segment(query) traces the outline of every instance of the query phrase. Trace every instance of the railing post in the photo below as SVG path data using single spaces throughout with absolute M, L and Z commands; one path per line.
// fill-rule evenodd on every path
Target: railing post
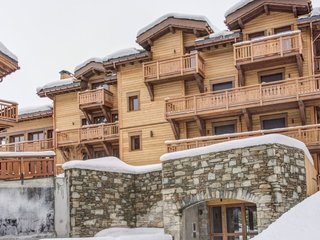
M 160 77 L 160 72 L 159 61 L 157 61 L 157 78 L 159 81 Z
M 296 99 L 299 100 L 299 96 L 300 92 L 299 90 L 299 86 L 298 77 L 296 80 L 296 85 L 295 83 L 296 87 Z
M 260 84 L 259 87 L 259 92 L 260 104 L 262 107 L 263 103 L 263 97 L 262 88 L 262 84 Z
M 195 56 L 196 66 L 196 73 L 200 72 L 199 71 L 199 58 L 198 53 L 196 54 L 195 54 L 194 58 Z
M 252 63 L 254 60 L 254 56 L 253 58 L 254 55 L 253 44 L 251 41 L 250 46 L 251 60 Z
M 284 54 L 283 51 L 283 39 L 281 36 L 279 40 L 280 40 L 280 54 L 282 58 Z
M 225 92 L 226 104 L 226 110 L 229 110 L 229 102 L 228 95 L 229 97 L 228 92 L 228 91 Z
M 196 96 L 194 96 L 194 110 L 195 116 L 197 113 L 197 103 Z
M 182 77 L 183 75 L 184 66 L 183 61 L 183 57 L 180 57 L 180 69 L 181 67 L 180 71 Z

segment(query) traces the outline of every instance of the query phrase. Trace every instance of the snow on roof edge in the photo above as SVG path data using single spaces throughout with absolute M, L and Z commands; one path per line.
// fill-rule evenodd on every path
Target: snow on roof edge
M 52 111 L 53 109 L 53 104 L 51 103 L 49 104 L 47 104 L 39 106 L 34 107 L 32 106 L 33 107 L 28 107 L 20 108 L 19 111 L 19 116 L 23 115 L 36 113 L 41 112 Z
M 0 40 L 0 52 L 13 60 L 17 62 L 18 62 L 18 60 L 17 56 L 10 51 Z
M 254 0 L 242 0 L 238 2 L 231 7 L 226 11 L 224 16 L 226 17 L 230 15 L 240 9 L 244 7 L 250 3 L 256 1 Z
M 77 78 L 73 77 L 72 77 L 65 79 L 61 80 L 57 80 L 57 81 L 50 82 L 41 87 L 37 87 L 36 91 L 37 91 L 38 94 L 41 91 L 51 89 L 58 87 L 61 87 L 78 83 L 79 82 Z
M 90 64 L 91 63 L 101 63 L 103 62 L 102 58 L 101 58 L 93 57 L 95 58 L 91 58 L 76 66 L 74 70 L 74 72 L 76 72 L 83 68 L 84 67 Z
M 162 170 L 162 166 L 161 164 L 157 164 L 141 166 L 134 166 L 127 164 L 119 159 L 120 158 L 112 157 L 102 157 L 104 158 L 99 158 L 87 160 L 74 160 L 67 162 L 62 165 L 63 170 L 74 169 L 82 169 L 99 171 L 112 172 L 124 173 L 135 174 L 140 174 L 157 171 L 161 171 Z
M 3 157 L 54 157 L 56 155 L 54 151 L 43 151 L 41 152 L 0 152 L 0 158 Z
M 142 28 L 137 32 L 137 37 L 154 27 L 169 18 L 188 19 L 190 20 L 203 21 L 207 22 L 208 24 L 214 32 L 219 31 L 219 30 L 216 26 L 212 24 L 208 18 L 202 15 L 183 14 L 179 13 L 168 13 L 158 18 L 149 24 Z
M 209 146 L 196 148 L 187 150 L 169 153 L 164 154 L 160 158 L 161 161 L 166 161 L 188 157 L 198 156 L 200 155 L 217 152 L 248 147 L 253 146 L 271 144 L 279 144 L 297 148 L 303 150 L 306 156 L 314 166 L 313 159 L 308 149 L 304 143 L 296 139 L 292 138 L 279 134 L 269 134 L 267 135 L 242 139 L 229 141 L 215 144 Z
M 142 49 L 140 49 L 132 47 L 133 48 L 126 48 L 118 50 L 108 55 L 103 58 L 103 62 L 107 62 L 112 60 L 124 57 L 127 57 L 133 55 L 140 54 L 146 52 L 146 50 Z

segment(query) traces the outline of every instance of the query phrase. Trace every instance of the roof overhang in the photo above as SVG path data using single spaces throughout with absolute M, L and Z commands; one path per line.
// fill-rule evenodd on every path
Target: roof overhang
M 0 79 L 1 79 L 15 71 L 19 69 L 18 62 L 8 57 L 0 52 Z
M 243 29 L 245 24 L 260 15 L 264 13 L 269 13 L 270 11 L 287 12 L 291 12 L 297 17 L 300 15 L 308 14 L 311 10 L 312 6 L 310 0 L 255 0 L 250 2 L 237 10 L 227 15 L 225 20 L 226 24 L 230 30 Z
M 130 63 L 131 64 L 138 61 L 143 62 L 143 61 L 147 61 L 151 59 L 151 53 L 147 51 L 143 51 L 143 52 L 126 56 L 113 59 L 106 61 L 103 64 L 105 69 L 108 70 L 112 70 L 116 68 L 117 66 L 126 64 Z
M 88 79 L 93 76 L 97 74 L 100 74 L 105 72 L 105 70 L 103 66 L 102 62 L 90 62 L 84 66 L 80 68 L 75 71 L 74 75 L 76 78 L 85 80 Z
M 242 37 L 240 33 L 238 32 L 235 33 L 230 35 L 226 37 L 207 38 L 205 38 L 201 40 L 197 40 L 195 43 L 195 49 L 199 50 L 205 48 L 213 47 L 215 46 L 224 45 L 228 43 L 232 43 L 231 44 L 238 42 L 242 40 Z
M 140 45 L 145 49 L 149 50 L 152 45 L 153 41 L 154 41 L 169 32 L 173 32 L 176 30 L 181 30 L 187 32 L 194 33 L 198 37 L 202 37 L 211 34 L 213 30 L 207 21 L 201 20 L 186 19 L 170 17 L 164 20 L 158 24 L 150 28 L 137 36 L 136 42 Z
M 36 93 L 40 97 L 48 97 L 52 100 L 55 95 L 63 94 L 71 92 L 76 92 L 82 90 L 86 88 L 85 83 L 84 81 L 79 81 L 72 84 L 56 87 L 54 87 L 46 89 L 42 89 Z

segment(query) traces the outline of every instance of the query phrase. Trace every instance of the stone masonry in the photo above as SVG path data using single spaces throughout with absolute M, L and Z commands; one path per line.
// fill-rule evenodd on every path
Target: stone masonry
M 175 240 L 182 239 L 183 234 L 182 219 L 184 209 L 195 204 L 216 199 L 234 199 L 248 201 L 256 204 L 258 215 L 258 229 L 261 231 L 292 207 L 303 200 L 306 196 L 306 173 L 304 160 L 305 155 L 302 150 L 278 144 L 267 144 L 263 145 L 243 148 L 178 159 L 175 159 L 163 162 L 163 184 L 164 216 L 164 227 L 167 233 L 171 234 Z M 208 239 L 208 232 L 199 238 L 202 239 Z
M 143 174 L 137 174 L 117 173 L 87 170 L 73 169 L 65 171 L 69 182 L 70 200 L 70 235 L 73 237 L 82 236 L 80 237 L 91 236 L 104 229 L 111 227 L 163 227 L 163 223 L 162 196 L 161 192 L 162 186 L 162 175 L 161 171 L 152 172 Z

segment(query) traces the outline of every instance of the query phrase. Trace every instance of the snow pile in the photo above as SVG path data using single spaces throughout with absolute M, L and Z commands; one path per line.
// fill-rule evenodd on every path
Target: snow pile
M 103 58 L 104 63 L 105 62 L 110 61 L 114 59 L 115 59 L 132 55 L 138 54 L 143 52 L 146 50 L 134 48 L 125 48 L 127 49 L 122 49 L 115 52 L 111 54 L 110 54 Z
M 64 170 L 71 169 L 83 169 L 99 171 L 114 172 L 122 173 L 137 174 L 141 174 L 149 172 L 160 171 L 162 170 L 162 166 L 161 164 L 157 164 L 141 166 L 135 166 L 129 165 L 125 163 L 119 159 L 115 157 L 102 157 L 104 158 L 100 158 L 83 161 L 84 160 L 73 160 L 66 163 L 62 166 Z
M 319 226 L 320 218 L 320 192 L 317 192 L 294 207 L 284 214 L 272 224 L 264 231 L 260 234 L 251 240 L 298 240 L 304 239 L 313 240 L 320 239 L 320 230 Z
M 89 59 L 77 66 L 76 66 L 74 71 L 76 72 L 77 71 L 89 64 L 92 63 L 102 63 L 103 60 L 100 58 L 91 58 Z
M 60 87 L 64 87 L 68 85 L 72 85 L 76 83 L 80 83 L 76 78 L 72 77 L 71 78 L 67 78 L 62 80 L 55 81 L 48 83 L 41 87 L 39 87 L 37 88 L 37 92 L 39 92 L 45 89 L 48 89 Z
M 53 157 L 55 156 L 55 152 L 53 151 L 44 151 L 40 152 L 0 152 L 0 158 L 19 157 Z M 18 142 L 17 144 L 19 144 Z
M 192 149 L 165 154 L 161 156 L 160 160 L 165 161 L 182 158 L 202 155 L 205 154 L 236 149 L 254 146 L 260 145 L 271 144 L 279 144 L 301 149 L 303 150 L 306 156 L 310 161 L 313 165 L 313 160 L 311 155 L 308 149 L 304 143 L 296 139 L 286 136 L 279 134 L 271 134 L 268 135 L 237 140 L 233 140 L 231 141 L 214 144 L 209 146 Z M 200 140 L 203 138 L 197 138 Z M 170 142 L 165 142 L 168 143 Z
M 226 17 L 231 14 L 242 8 L 252 2 L 256 0 L 241 0 L 226 11 L 225 16 Z
M 164 229 L 160 228 L 109 228 L 111 229 L 107 229 L 103 230 L 95 235 L 95 237 L 91 238 L 71 238 L 74 240 L 92 240 L 96 239 L 105 240 L 133 240 L 131 239 L 140 240 L 172 240 L 171 236 L 164 233 Z M 70 238 L 59 238 L 61 239 L 54 239 L 56 240 L 66 240 Z M 51 239 L 46 239 L 46 240 L 50 240 Z
M 219 29 L 212 24 L 211 23 L 205 16 L 199 15 L 182 14 L 178 13 L 169 13 L 160 17 L 143 28 L 138 31 L 137 36 L 138 36 L 142 34 L 152 28 L 164 21 L 170 18 L 183 19 L 191 20 L 202 21 L 207 22 L 208 24 L 214 32 L 219 31 Z
M 41 112 L 47 112 L 52 111 L 53 106 L 51 105 L 53 104 L 46 104 L 48 105 L 44 105 L 35 107 L 27 107 L 19 109 L 19 115 L 31 114 Z
M 1 41 L 0 44 L 0 52 L 12 59 L 17 62 L 18 62 L 18 59 L 16 55 L 15 55 L 7 48 L 5 46 Z

